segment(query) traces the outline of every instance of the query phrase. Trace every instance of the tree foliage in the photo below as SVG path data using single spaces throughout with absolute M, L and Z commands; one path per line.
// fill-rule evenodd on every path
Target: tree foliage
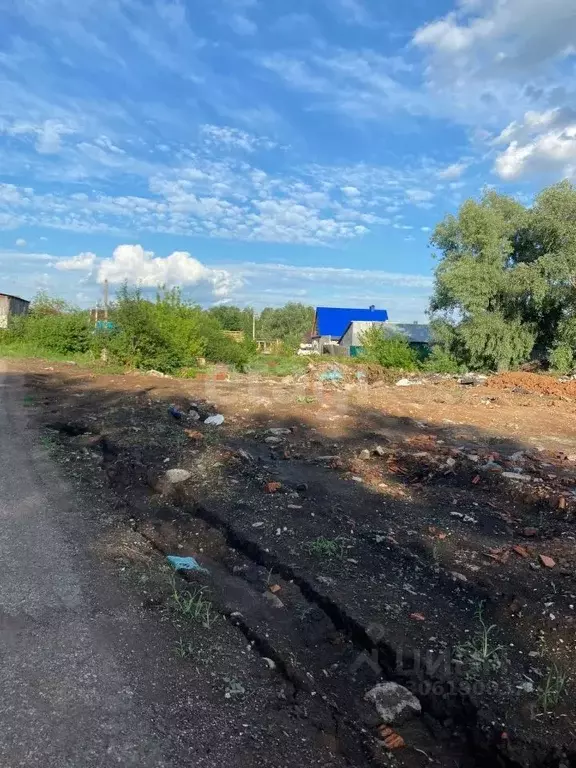
M 436 339 L 460 362 L 473 369 L 484 368 L 502 370 L 516 366 L 529 358 L 534 348 L 551 351 L 561 344 L 576 352 L 576 188 L 567 181 L 542 190 L 530 208 L 512 198 L 488 190 L 479 201 L 467 200 L 461 207 L 457 216 L 447 216 L 436 228 L 431 241 L 441 259 L 436 270 L 435 291 L 430 305 Z
M 406 371 L 415 371 L 418 367 L 418 358 L 416 352 L 410 347 L 408 339 L 404 335 L 397 333 L 393 333 L 380 326 L 372 325 L 362 334 L 360 341 L 363 348 L 363 356 L 369 360 L 377 363 L 386 368 L 393 368 Z
M 258 321 L 257 329 L 259 337 L 267 341 L 281 340 L 288 347 L 296 348 L 305 336 L 311 332 L 314 320 L 315 311 L 313 307 L 299 303 L 291 302 L 282 307 L 276 308 L 267 307 L 263 310 Z

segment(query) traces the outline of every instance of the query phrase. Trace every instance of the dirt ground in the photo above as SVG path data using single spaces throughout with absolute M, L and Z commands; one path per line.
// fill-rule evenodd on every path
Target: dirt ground
M 128 535 L 161 554 L 193 555 L 207 571 L 188 574 L 194 588 L 204 587 L 218 609 L 306 703 L 323 764 L 411 766 L 576 766 L 576 730 L 574 723 L 576 566 L 574 515 L 576 508 L 576 399 L 540 379 L 497 377 L 477 386 L 465 386 L 450 378 L 402 387 L 365 379 L 324 381 L 316 370 L 297 378 L 260 378 L 222 373 L 189 381 L 139 374 L 108 376 L 65 364 L 11 362 L 30 382 L 30 417 L 43 426 L 46 441 L 86 493 L 111 494 L 116 529 L 102 555 L 113 559 L 124 579 L 142 567 L 137 545 L 121 546 Z M 417 694 L 423 715 L 393 725 L 398 741 L 381 731 L 375 710 L 363 699 L 367 691 L 380 680 L 394 680 Z M 187 469 L 190 478 L 176 485 L 167 484 L 164 473 L 171 468 Z M 221 426 L 204 425 L 205 418 L 218 412 L 226 418 Z

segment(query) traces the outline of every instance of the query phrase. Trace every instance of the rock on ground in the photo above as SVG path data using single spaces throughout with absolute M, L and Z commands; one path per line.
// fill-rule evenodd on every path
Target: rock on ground
M 407 719 L 414 715 L 421 713 L 421 706 L 419 701 L 409 690 L 402 686 L 393 682 L 385 682 L 377 685 L 365 694 L 365 700 L 373 703 L 384 724 L 398 723 Z
M 165 474 L 165 480 L 170 484 L 176 484 L 187 481 L 191 477 L 191 473 L 186 470 L 178 468 L 173 468 L 168 470 Z

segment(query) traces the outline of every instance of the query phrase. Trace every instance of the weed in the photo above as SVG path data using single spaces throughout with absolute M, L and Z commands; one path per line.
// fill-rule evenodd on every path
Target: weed
M 218 618 L 218 614 L 215 610 L 212 603 L 206 596 L 204 587 L 197 588 L 192 591 L 188 590 L 180 591 L 176 585 L 175 579 L 173 577 L 170 582 L 172 590 L 171 597 L 172 604 L 176 612 L 183 618 L 187 620 L 192 620 L 201 623 L 205 628 L 210 629 L 214 624 Z
M 546 676 L 539 687 L 539 695 L 538 700 L 539 706 L 543 714 L 549 714 L 551 710 L 555 709 L 558 705 L 566 689 L 568 679 L 566 674 L 560 671 L 555 663 L 549 668 Z
M 324 537 L 319 537 L 307 543 L 306 548 L 309 553 L 315 556 L 323 558 L 334 558 L 343 559 L 349 544 L 349 540 L 342 536 L 333 539 L 329 539 Z
M 54 447 L 57 441 L 54 436 L 48 434 L 44 434 L 40 436 L 40 442 L 44 447 L 49 449 Z
M 478 606 L 476 616 L 480 627 L 470 640 L 455 649 L 455 658 L 466 665 L 468 674 L 473 677 L 489 673 L 494 673 L 501 669 L 504 662 L 503 653 L 504 647 L 494 644 L 491 637 L 497 625 L 487 625 L 484 617 L 484 604 L 483 600 Z
M 307 395 L 301 395 L 296 398 L 297 403 L 302 403 L 311 404 L 317 402 L 317 398 L 313 396 Z
M 182 638 L 180 638 L 175 645 L 174 650 L 175 655 L 180 658 L 184 659 L 190 657 L 193 653 L 193 647 L 191 642 L 186 641 Z
M 226 684 L 225 694 L 225 698 L 228 699 L 241 696 L 245 694 L 245 690 L 244 686 L 235 679 L 231 677 L 224 677 L 223 679 Z

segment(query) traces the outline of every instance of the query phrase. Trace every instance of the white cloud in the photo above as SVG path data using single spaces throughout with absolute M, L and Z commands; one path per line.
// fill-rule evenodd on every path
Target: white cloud
M 423 203 L 427 203 L 434 198 L 434 193 L 429 190 L 415 188 L 413 189 L 407 189 L 406 194 L 407 198 L 412 202 L 418 205 Z
M 206 124 L 201 126 L 201 133 L 204 139 L 208 144 L 217 145 L 223 145 L 229 148 L 253 152 L 257 149 L 272 149 L 277 146 L 275 142 L 266 137 L 260 137 L 254 136 L 245 131 L 227 126 L 221 126 Z
M 336 4 L 339 8 L 345 19 L 359 25 L 366 26 L 373 25 L 374 22 L 372 17 L 364 5 L 360 0 L 336 0 Z M 334 8 L 334 0 L 328 0 L 328 5 L 331 10 Z
M 258 63 L 276 74 L 292 88 L 315 95 L 312 108 L 339 112 L 354 120 L 380 120 L 392 111 L 402 110 L 412 114 L 422 114 L 429 111 L 428 98 L 424 92 L 403 82 L 399 75 L 410 71 L 411 66 L 399 56 L 386 57 L 369 50 L 357 51 L 328 46 L 323 46 L 317 50 L 313 48 L 289 53 L 280 52 L 260 58 Z
M 19 247 L 25 247 L 27 244 L 26 240 L 22 238 L 18 238 L 15 243 L 16 246 Z
M 68 271 L 90 271 L 94 265 L 97 256 L 91 252 L 83 252 L 71 258 L 58 260 L 54 263 L 54 267 L 59 270 Z
M 112 258 L 101 260 L 96 277 L 101 284 L 106 279 L 112 284 L 119 284 L 126 281 L 151 288 L 163 285 L 172 286 L 178 285 L 187 286 L 205 285 L 209 287 L 214 296 L 221 298 L 227 296 L 238 283 L 227 270 L 212 269 L 204 265 L 187 252 L 177 251 L 164 258 L 155 256 L 153 252 L 146 251 L 139 245 L 120 245 L 114 251 Z
M 232 15 L 228 18 L 228 22 L 231 28 L 239 35 L 254 35 L 257 31 L 257 26 L 253 21 L 243 14 L 237 13 Z
M 527 113 L 522 121 L 515 121 L 506 127 L 494 142 L 497 146 L 507 144 L 506 148 L 497 155 L 494 167 L 495 172 L 503 179 L 508 181 L 521 179 L 530 176 L 562 176 L 572 178 L 576 178 L 576 112 L 571 109 L 555 109 L 540 113 L 532 111 Z
M 61 137 L 66 134 L 71 132 L 69 128 L 55 120 L 47 120 L 40 129 L 37 134 L 36 148 L 39 153 L 44 154 L 57 154 L 61 149 Z
M 487 0 L 480 3 L 465 3 L 458 12 L 452 12 L 443 18 L 423 26 L 416 31 L 413 40 L 416 45 L 428 47 L 441 54 L 453 55 L 463 52 L 477 58 L 483 57 L 485 63 L 503 71 L 513 68 L 532 69 L 548 61 L 573 54 L 576 37 L 576 17 L 573 0 L 550 0 L 545 5 L 538 0 Z
M 450 165 L 445 168 L 439 172 L 438 176 L 442 179 L 447 180 L 454 180 L 459 178 L 464 173 L 468 166 L 465 162 L 459 162 Z

